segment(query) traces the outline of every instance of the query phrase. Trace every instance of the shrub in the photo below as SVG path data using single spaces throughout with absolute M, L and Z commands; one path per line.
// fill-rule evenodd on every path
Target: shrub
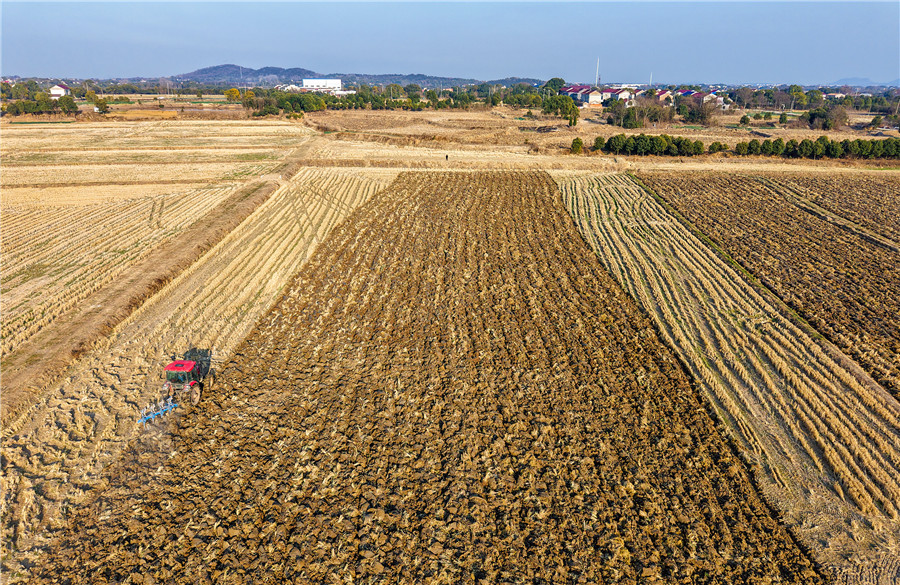
M 578 154 L 582 153 L 584 144 L 581 138 L 575 138 L 572 143 L 570 148 L 570 152 L 574 154 Z

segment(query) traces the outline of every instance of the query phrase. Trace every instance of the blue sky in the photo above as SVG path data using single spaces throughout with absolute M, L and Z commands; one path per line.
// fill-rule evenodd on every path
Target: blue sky
M 355 3 L 129 2 L 80 3 L 0 2 L 2 22 L 1 75 L 96 78 L 175 75 L 214 65 L 232 63 L 255 68 L 264 66 L 301 67 L 324 73 L 423 73 L 431 75 L 495 79 L 511 76 L 546 78 L 557 76 L 573 82 L 591 82 L 599 55 L 604 82 L 646 82 L 650 75 L 659 83 L 832 83 L 841 78 L 860 77 L 884 83 L 900 77 L 900 2 L 572 2 L 454 2 Z

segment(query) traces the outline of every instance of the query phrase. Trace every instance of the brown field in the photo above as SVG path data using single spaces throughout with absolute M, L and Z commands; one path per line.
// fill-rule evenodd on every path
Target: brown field
M 900 583 L 900 405 L 885 389 L 896 390 L 896 357 L 897 182 L 892 171 L 872 171 L 872 163 L 716 157 L 622 157 L 564 154 L 573 139 L 622 132 L 584 119 L 572 130 L 552 119 L 516 120 L 524 110 L 462 112 L 319 112 L 293 123 L 282 120 L 156 120 L 3 127 L 0 209 L 3 374 L 0 503 L 3 583 L 91 577 L 108 582 L 230 582 L 275 581 L 737 583 Z M 136 423 L 141 408 L 157 397 L 167 357 L 193 347 L 213 350 L 217 381 L 200 402 L 144 427 Z M 745 130 L 654 130 L 725 142 L 749 139 Z M 693 224 L 654 198 L 624 172 L 652 182 Z M 697 227 L 723 245 L 752 275 L 707 242 Z M 813 324 L 796 319 L 783 300 Z M 533 131 L 553 123 L 559 132 Z
M 856 176 L 852 182 L 838 176 L 821 175 L 817 176 L 804 175 L 783 177 L 780 184 L 800 189 L 800 196 L 818 205 L 835 215 L 845 218 L 872 232 L 878 233 L 896 243 L 900 243 L 900 183 L 894 175 L 879 176 L 870 174 Z
M 628 176 L 562 174 L 558 178 L 566 206 L 607 269 L 654 320 L 668 346 L 673 348 L 742 449 L 766 495 L 822 561 L 849 582 L 868 582 L 867 575 L 884 575 L 897 570 L 900 547 L 900 408 L 879 386 L 856 368 L 848 367 L 837 350 L 803 331 L 778 312 L 776 299 L 747 282 Z
M 669 351 L 658 341 L 649 323 L 592 256 L 557 203 L 557 188 L 545 173 L 405 173 L 378 198 L 334 232 L 221 373 L 223 390 L 183 418 L 182 430 L 168 438 L 176 455 L 151 465 L 138 444 L 110 474 L 110 484 L 72 519 L 79 530 L 65 531 L 42 564 L 42 573 L 63 578 L 86 571 L 111 581 L 152 573 L 160 581 L 337 581 L 339 575 L 403 582 L 483 580 L 625 582 L 656 580 L 744 583 L 766 578 L 801 584 L 821 581 L 808 558 L 770 514 Z
M 778 178 L 749 176 L 645 173 L 640 177 L 773 291 L 831 341 L 866 369 L 872 377 L 895 395 L 900 397 L 900 249 L 895 242 L 893 249 L 873 242 L 859 231 L 807 212 L 794 204 Z M 893 189 L 881 194 L 868 194 L 869 199 L 897 197 L 895 181 Z M 855 189 L 853 180 L 844 179 L 845 190 L 864 191 L 868 182 Z M 838 198 L 837 208 L 843 207 Z

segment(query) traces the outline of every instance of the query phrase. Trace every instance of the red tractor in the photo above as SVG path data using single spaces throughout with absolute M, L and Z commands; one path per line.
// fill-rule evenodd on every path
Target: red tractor
M 200 400 L 205 378 L 210 374 L 211 358 L 211 352 L 202 350 L 191 350 L 184 355 L 184 359 L 172 361 L 165 368 L 166 381 L 163 386 L 163 394 L 165 398 L 175 398 L 176 392 L 189 392 L 190 400 L 193 405 L 197 405 Z M 213 384 L 211 378 L 209 386 Z

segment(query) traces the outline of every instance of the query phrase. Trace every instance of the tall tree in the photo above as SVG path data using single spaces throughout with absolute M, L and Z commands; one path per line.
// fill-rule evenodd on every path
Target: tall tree
M 549 79 L 542 87 L 552 90 L 553 92 L 557 92 L 567 84 L 564 79 L 556 77 Z

